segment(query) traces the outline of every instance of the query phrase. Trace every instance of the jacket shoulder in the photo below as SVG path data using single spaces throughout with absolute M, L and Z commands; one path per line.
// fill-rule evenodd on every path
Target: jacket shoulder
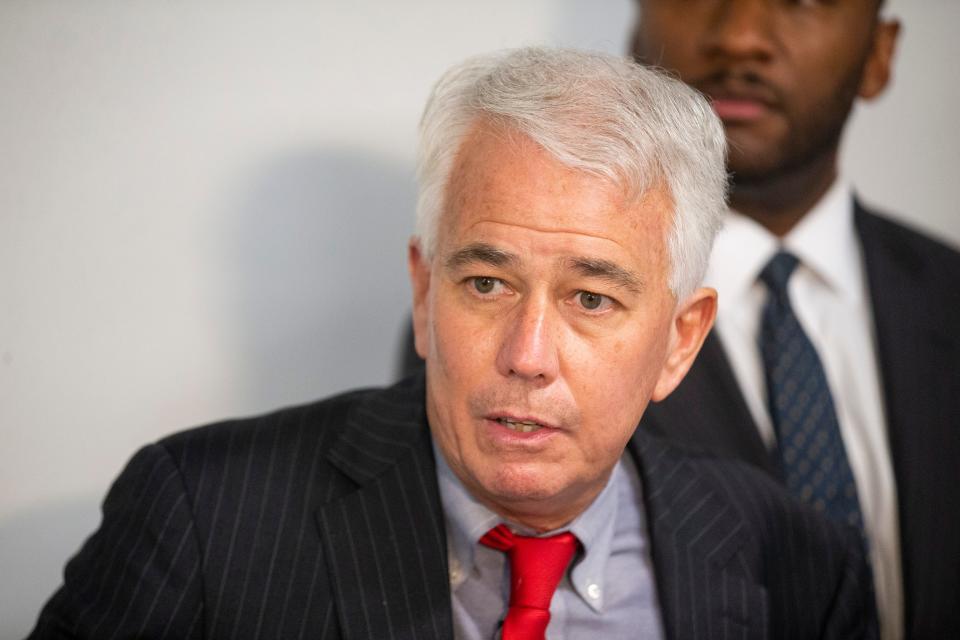
M 350 491 L 355 485 L 330 463 L 327 453 L 340 438 L 349 422 L 351 414 L 377 391 L 364 390 L 349 392 L 315 402 L 281 409 L 261 415 L 227 420 L 175 433 L 146 448 L 168 459 L 171 467 L 176 469 L 199 541 L 201 554 L 214 557 L 226 567 L 230 558 L 219 558 L 220 550 L 229 547 L 233 526 L 249 527 L 248 517 L 263 523 L 257 535 L 281 536 L 286 528 L 309 522 L 313 509 Z
M 860 533 L 855 528 L 831 522 L 822 514 L 792 498 L 787 491 L 764 471 L 738 460 L 704 456 L 694 462 L 712 482 L 717 494 L 737 511 L 754 544 L 744 555 L 768 593 L 774 637 L 790 637 L 794 631 L 788 622 L 793 614 L 792 603 L 802 603 L 807 615 L 815 615 L 823 627 L 838 637 L 874 637 L 877 631 L 872 581 Z
M 852 529 L 834 524 L 812 508 L 791 497 L 783 486 L 766 471 L 746 461 L 659 435 L 645 434 L 644 439 L 647 443 L 646 448 L 682 461 L 689 473 L 702 479 L 709 492 L 734 511 L 758 549 L 775 558 L 786 539 L 794 537 L 800 532 L 804 540 L 800 549 L 822 558 L 832 552 L 841 551 L 847 546 Z
M 679 548 L 688 562 L 700 552 L 722 574 L 756 588 L 759 594 L 752 606 L 761 618 L 768 637 L 785 638 L 810 637 L 872 638 L 875 618 L 869 573 L 857 531 L 832 524 L 822 515 L 796 501 L 769 474 L 741 460 L 721 456 L 648 433 L 637 432 L 632 445 L 638 454 L 650 515 L 654 549 L 659 544 L 661 559 L 673 557 Z M 691 556 L 689 549 L 700 548 Z
M 858 203 L 855 209 L 855 223 L 868 258 L 871 252 L 881 250 L 900 262 L 918 272 L 927 272 L 931 282 L 942 282 L 956 284 L 960 281 L 960 251 L 948 243 L 933 237 L 892 218 L 886 214 L 867 209 Z
M 716 494 L 736 511 L 761 549 L 776 549 L 782 541 L 785 534 L 803 530 L 806 548 L 816 555 L 843 548 L 847 543 L 846 527 L 840 527 L 826 520 L 822 515 L 791 497 L 783 486 L 767 472 L 742 460 L 720 456 L 707 452 L 692 452 L 688 454 L 692 466 L 705 476 Z
M 356 391 L 254 417 L 229 420 L 173 434 L 138 451 L 115 482 L 104 503 L 102 524 L 66 568 L 64 585 L 43 611 L 33 638 L 61 637 L 57 630 L 73 629 L 77 637 L 102 637 L 105 629 L 126 637 L 225 637 L 243 629 L 257 629 L 261 637 L 293 637 L 305 628 L 322 628 L 333 612 L 332 592 L 316 516 L 324 506 L 357 489 L 354 480 L 332 461 L 332 447 L 356 446 L 357 433 L 381 434 L 409 426 L 401 419 L 423 409 L 414 388 Z M 268 616 L 266 611 L 291 611 L 289 616 Z
M 331 439 L 341 432 L 350 414 L 356 407 L 378 391 L 374 388 L 351 391 L 308 403 L 282 408 L 259 415 L 227 419 L 174 433 L 159 440 L 156 444 L 166 450 L 182 470 L 189 472 L 199 463 L 210 464 L 217 461 L 221 462 L 241 449 L 245 443 L 268 448 L 272 442 L 274 446 L 287 444 L 300 447 Z

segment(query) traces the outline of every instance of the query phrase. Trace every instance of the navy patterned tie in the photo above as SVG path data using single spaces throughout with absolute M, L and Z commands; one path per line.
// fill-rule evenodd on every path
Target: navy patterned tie
M 787 284 L 799 261 L 790 253 L 780 251 L 771 259 L 759 276 L 770 292 L 763 310 L 760 331 L 760 347 L 764 364 L 768 395 L 768 404 L 778 441 L 778 447 L 788 488 L 791 494 L 822 512 L 835 521 L 856 526 L 863 534 L 863 523 L 854 479 L 847 458 L 832 398 L 820 358 L 792 310 L 787 291 Z

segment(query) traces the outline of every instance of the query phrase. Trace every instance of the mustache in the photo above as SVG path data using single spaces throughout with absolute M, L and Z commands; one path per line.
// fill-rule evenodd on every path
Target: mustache
M 513 385 L 505 387 L 480 389 L 471 393 L 468 398 L 468 405 L 471 415 L 478 417 L 484 417 L 496 412 L 508 412 L 535 419 L 539 422 L 558 428 L 567 429 L 579 424 L 582 419 L 582 413 L 574 403 L 538 395 L 536 391 Z
M 760 74 L 750 69 L 720 69 L 690 80 L 689 84 L 698 90 L 709 98 L 746 98 L 760 101 L 770 106 L 778 106 L 783 103 L 783 95 L 778 86 Z

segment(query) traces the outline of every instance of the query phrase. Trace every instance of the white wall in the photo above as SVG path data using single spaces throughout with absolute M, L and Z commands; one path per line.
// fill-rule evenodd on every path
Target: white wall
M 630 0 L 559 0 L 283 2 L 8 2 L 0 10 L 0 639 L 23 636 L 60 578 L 62 564 L 98 522 L 97 506 L 111 480 L 138 446 L 182 427 L 306 400 L 355 386 L 389 382 L 409 302 L 403 262 L 413 203 L 412 157 L 416 121 L 430 86 L 441 71 L 468 54 L 527 43 L 554 43 L 622 51 L 632 10 Z M 958 51 L 949 27 L 960 23 L 960 6 L 951 0 L 902 0 L 892 6 L 907 22 L 895 88 L 887 98 L 857 114 L 844 164 L 869 201 L 883 203 L 916 223 L 960 243 L 957 172 L 960 136 L 949 109 L 960 101 L 951 59 Z
M 960 101 L 960 86 L 957 59 L 960 49 L 956 31 L 960 21 L 960 3 L 955 0 L 888 0 L 888 13 L 901 19 L 902 29 L 892 88 L 877 101 L 861 105 L 849 129 L 844 150 L 843 166 L 866 201 L 915 226 L 947 240 L 955 247 L 960 246 L 960 128 L 956 108 Z

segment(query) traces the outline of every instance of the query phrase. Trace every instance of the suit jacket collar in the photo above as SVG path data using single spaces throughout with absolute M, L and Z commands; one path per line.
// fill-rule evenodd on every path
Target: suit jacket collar
M 340 438 L 327 453 L 328 460 L 358 485 L 357 490 L 320 508 L 317 515 L 342 632 L 345 638 L 452 638 L 453 632 L 446 541 L 431 443 L 424 410 L 423 375 L 367 397 L 349 413 Z M 685 453 L 639 430 L 629 445 L 642 480 L 661 610 L 667 638 L 686 637 L 706 628 L 712 637 L 731 631 L 741 636 L 744 628 L 762 629 L 766 595 L 744 572 L 744 563 L 734 561 L 747 540 L 741 517 L 714 490 Z

